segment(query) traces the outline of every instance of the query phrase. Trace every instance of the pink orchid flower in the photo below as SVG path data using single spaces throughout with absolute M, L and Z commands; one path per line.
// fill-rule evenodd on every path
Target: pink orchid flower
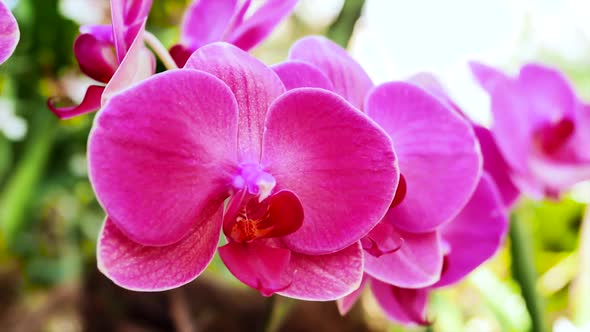
M 375 278 L 400 287 L 423 287 L 433 284 L 439 279 L 443 263 L 443 249 L 439 229 L 445 223 L 451 220 L 464 206 L 474 191 L 481 173 L 481 156 L 476 138 L 469 123 L 429 93 L 412 84 L 401 82 L 391 82 L 375 87 L 361 66 L 348 55 L 345 50 L 323 37 L 307 37 L 299 41 L 292 47 L 289 61 L 278 65 L 274 68 L 288 89 L 306 86 L 317 87 L 335 91 L 379 124 L 391 138 L 399 161 L 400 181 L 393 203 L 381 223 L 361 240 L 365 251 L 365 272 Z
M 170 53 L 179 67 L 182 67 L 193 52 L 202 46 L 217 41 L 224 41 L 232 44 L 246 51 L 250 50 L 264 40 L 283 19 L 291 13 L 298 0 L 266 0 L 253 14 L 246 18 L 246 14 L 251 4 L 251 0 L 240 1 L 236 0 L 194 0 L 191 4 L 184 15 L 181 27 L 181 42 L 170 49 Z
M 15 18 L 5 4 L 0 0 L 0 64 L 4 63 L 13 53 L 19 40 L 20 34 L 17 22 Z
M 537 64 L 529 64 L 522 67 L 517 77 L 512 78 L 497 70 L 482 64 L 472 63 L 471 70 L 480 84 L 490 95 L 493 120 L 491 131 L 499 150 L 511 169 L 511 178 L 520 190 L 535 198 L 550 197 L 557 198 L 560 193 L 579 181 L 590 179 L 590 151 L 587 147 L 590 142 L 590 109 L 579 101 L 567 79 L 559 71 Z
M 428 324 L 426 310 L 428 294 L 435 289 L 455 284 L 495 254 L 506 236 L 508 222 L 506 210 L 496 186 L 491 177 L 484 172 L 476 189 L 469 202 L 453 220 L 439 228 L 444 250 L 444 262 L 440 279 L 434 284 L 428 287 L 420 288 L 405 288 L 392 285 L 366 275 L 363 279 L 363 285 L 370 285 L 373 295 L 389 319 L 408 325 L 423 325 Z M 364 287 L 360 288 L 337 302 L 339 310 L 343 315 L 347 313 L 360 296 Z
M 153 55 L 144 45 L 144 31 L 152 0 L 111 0 L 112 25 L 94 25 L 81 27 L 81 33 L 77 38 L 74 44 L 74 53 L 81 71 L 91 78 L 106 85 L 92 85 L 88 88 L 81 104 L 75 106 L 61 107 L 55 106 L 60 98 L 50 98 L 47 103 L 51 111 L 61 119 L 67 119 L 98 110 L 108 99 L 121 90 L 152 75 L 155 71 L 155 59 Z
M 513 206 L 519 196 L 520 192 L 514 183 L 511 178 L 511 169 L 500 151 L 490 130 L 472 121 L 457 105 L 450 97 L 446 90 L 434 75 L 424 72 L 413 76 L 407 80 L 422 87 L 437 97 L 465 118 L 472 126 L 480 146 L 483 158 L 483 168 L 492 178 L 501 195 L 503 202 L 507 209 Z
M 301 299 L 328 300 L 343 296 L 358 288 L 362 275 L 363 257 L 359 239 L 372 229 L 385 214 L 393 198 L 399 174 L 391 141 L 377 125 L 336 94 L 322 89 L 302 88 L 287 92 L 278 76 L 268 67 L 235 46 L 220 42 L 201 47 L 189 59 L 184 69 L 159 74 L 114 96 L 98 115 L 89 140 L 89 168 L 91 181 L 98 198 L 108 215 L 100 236 L 97 256 L 100 270 L 117 284 L 129 289 L 154 291 L 178 287 L 196 278 L 213 258 L 222 229 L 227 243 L 218 250 L 222 259 L 237 279 L 267 295 L 274 293 Z

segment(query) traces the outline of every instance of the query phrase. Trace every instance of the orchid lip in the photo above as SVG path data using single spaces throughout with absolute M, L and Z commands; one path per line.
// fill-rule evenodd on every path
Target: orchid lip
M 276 183 L 275 177 L 263 170 L 260 165 L 252 163 L 241 164 L 239 173 L 234 178 L 232 182 L 234 192 L 229 201 L 224 215 L 223 228 L 227 237 L 233 241 L 241 243 L 248 242 L 263 238 L 281 237 L 297 231 L 303 223 L 303 207 L 296 194 L 287 190 L 283 190 L 273 193 Z
M 538 143 L 541 149 L 546 153 L 551 154 L 557 152 L 561 147 L 565 145 L 568 140 L 572 135 L 575 129 L 574 122 L 568 118 L 563 118 L 558 121 L 545 125 L 538 129 L 535 134 Z

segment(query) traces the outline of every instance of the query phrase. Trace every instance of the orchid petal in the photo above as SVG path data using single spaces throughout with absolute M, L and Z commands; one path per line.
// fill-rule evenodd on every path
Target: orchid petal
M 426 308 L 428 297 L 428 289 L 408 289 L 400 288 L 375 280 L 371 280 L 372 291 L 376 300 L 389 318 L 405 325 L 427 325 L 426 314 Z
M 217 0 L 213 1 L 207 0 L 194 0 L 187 9 L 182 20 L 181 31 L 181 44 L 185 46 L 192 53 L 200 47 L 204 45 L 221 39 L 237 8 L 237 0 Z
M 273 31 L 276 26 L 287 16 L 292 12 L 298 0 L 267 0 L 253 15 L 236 26 L 235 30 L 231 32 L 225 40 L 246 51 L 256 46 Z
M 126 0 L 110 0 L 111 10 L 111 19 L 113 30 L 113 37 L 115 48 L 116 53 L 119 63 L 122 62 L 127 52 L 129 45 L 126 44 L 126 36 L 125 17 L 125 4 Z
M 363 259 L 362 250 L 359 243 L 356 243 L 340 251 L 334 253 L 323 255 L 308 255 L 292 252 L 291 261 L 288 266 L 288 270 L 292 275 L 292 281 L 290 286 L 276 293 L 281 295 L 303 300 L 324 301 L 334 300 L 347 295 L 359 288 L 362 278 Z
M 16 47 L 20 37 L 20 33 L 19 28 L 17 22 L 15 18 L 5 4 L 0 0 L 0 64 L 4 63 L 12 54 Z
M 371 276 L 382 281 L 399 287 L 408 288 L 419 288 L 431 285 L 439 279 L 443 264 L 443 256 L 439 234 L 437 232 L 421 233 L 410 233 L 399 231 L 403 242 L 399 250 L 392 253 L 382 255 L 378 257 L 368 254 L 365 255 L 365 272 Z
M 407 185 L 406 197 L 400 204 L 391 209 L 388 213 L 398 228 L 413 232 L 424 232 L 433 230 L 456 215 L 466 203 L 476 186 L 482 167 L 482 159 L 478 144 L 470 125 L 455 112 L 447 107 L 434 97 L 422 89 L 411 84 L 400 82 L 391 82 L 379 86 L 373 90 L 367 98 L 366 109 L 368 115 L 380 125 L 391 136 L 399 162 L 399 166 Z
M 233 92 L 238 103 L 239 112 L 238 125 L 238 137 L 239 157 L 241 161 L 259 162 L 260 158 L 260 152 L 266 114 L 271 103 L 285 91 L 282 83 L 276 74 L 268 67 L 254 57 L 232 45 L 225 43 L 213 43 L 202 47 L 194 53 L 187 62 L 184 68 L 202 70 L 212 74 L 226 83 Z
M 149 14 L 152 4 L 152 0 L 126 0 L 125 13 L 125 25 L 131 25 L 138 22 L 141 22 L 147 18 Z M 111 0 L 114 1 L 120 1 L 118 0 Z
M 288 271 L 287 267 L 291 258 L 291 252 L 287 249 L 272 247 L 254 242 L 250 243 L 243 243 L 231 242 L 219 248 L 219 254 L 224 263 L 234 276 L 247 285 L 260 291 L 265 296 L 269 296 L 290 286 L 293 271 Z
M 362 294 L 362 293 L 365 288 L 366 283 L 368 282 L 369 278 L 364 274 L 360 285 L 357 289 L 348 295 L 344 297 L 337 300 L 336 302 L 338 309 L 339 313 L 343 316 L 347 314 L 358 300 Z
M 283 242 L 292 250 L 308 254 L 326 254 L 345 248 L 357 241 L 380 221 L 392 201 L 399 175 L 391 142 L 384 132 L 369 119 L 336 94 L 325 90 L 309 88 L 300 88 L 284 93 L 270 108 L 264 133 L 262 165 L 276 178 L 277 187 L 292 190 L 301 200 L 305 215 L 302 227 L 296 232 L 283 238 Z
M 58 118 L 63 120 L 72 118 L 81 115 L 86 114 L 98 110 L 101 106 L 101 99 L 105 88 L 102 86 L 92 85 L 88 87 L 82 102 L 79 105 L 75 106 L 58 107 L 55 105 L 59 102 L 60 98 L 49 98 L 47 104 L 49 108 Z
M 80 34 L 74 42 L 74 54 L 82 72 L 92 78 L 103 83 L 108 83 L 115 72 L 119 64 L 115 54 L 112 49 L 112 44 L 106 41 L 99 40 L 91 34 Z
M 107 218 L 100 233 L 97 249 L 98 269 L 115 283 L 124 288 L 139 291 L 161 291 L 181 286 L 195 279 L 206 268 L 213 257 L 216 249 L 220 233 L 221 208 L 199 227 L 193 227 L 186 237 L 174 244 L 162 247 L 154 247 L 144 246 L 131 240 L 122 233 L 111 219 Z
M 352 58 L 348 54 L 345 50 L 333 42 L 323 37 L 316 36 L 302 38 L 291 47 L 289 58 L 293 60 L 301 60 L 312 64 L 319 68 L 332 82 L 337 93 L 346 99 L 358 109 L 362 110 L 365 97 L 373 85 L 372 81 L 360 65 Z
M 475 62 L 470 62 L 469 65 L 471 70 L 474 77 L 481 87 L 485 90 L 490 94 L 493 94 L 494 89 L 499 85 L 504 84 L 512 79 L 500 71 L 490 66 L 481 63 Z
M 89 139 L 89 174 L 97 197 L 117 227 L 130 239 L 143 245 L 160 246 L 173 244 L 185 236 L 191 228 L 202 223 L 202 211 L 211 200 L 220 203 L 226 198 L 230 174 L 235 169 L 237 112 L 237 105 L 229 88 L 218 79 L 206 73 L 186 70 L 171 70 L 148 79 L 112 98 L 98 115 Z
M 491 177 L 484 173 L 477 188 L 469 202 L 455 219 L 441 228 L 441 236 L 451 250 L 446 255 L 442 276 L 435 286 L 440 287 L 452 284 L 458 281 L 492 256 L 499 248 L 506 235 L 508 223 L 507 212 Z
M 98 25 L 84 25 L 79 28 L 81 34 L 90 34 L 96 39 L 100 41 L 110 43 L 112 47 L 114 44 L 113 27 L 109 24 L 102 24 Z
M 527 64 L 521 68 L 518 79 L 518 83 L 529 103 L 529 117 L 536 118 L 540 118 L 545 121 L 556 121 L 565 118 L 573 118 L 577 103 L 575 95 L 572 87 L 561 72 L 539 64 Z
M 491 133 L 488 129 L 478 125 L 473 125 L 474 131 L 478 139 L 484 159 L 484 169 L 493 179 L 501 195 L 504 204 L 507 208 L 511 207 L 519 195 L 519 191 L 513 182 L 510 176 L 511 171 L 504 158 L 499 150 Z
M 280 78 L 288 91 L 296 88 L 307 87 L 320 88 L 332 91 L 334 91 L 334 87 L 328 77 L 316 67 L 307 63 L 299 61 L 287 61 L 271 67 Z
M 125 56 L 111 79 L 107 85 L 103 94 L 102 102 L 103 106 L 112 96 L 136 83 L 141 81 L 151 76 L 155 71 L 155 59 L 153 55 L 145 46 L 143 40 L 143 35 L 145 26 L 145 22 L 144 22 Z

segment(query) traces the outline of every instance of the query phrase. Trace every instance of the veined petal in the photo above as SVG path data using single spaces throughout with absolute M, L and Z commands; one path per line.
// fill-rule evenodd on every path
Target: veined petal
M 399 162 L 400 171 L 405 178 L 407 191 L 405 197 L 401 203 L 388 212 L 397 228 L 413 232 L 424 232 L 433 230 L 456 215 L 465 204 L 475 189 L 482 169 L 482 159 L 478 144 L 470 124 L 436 98 L 420 88 L 411 84 L 400 82 L 390 82 L 377 87 L 369 94 L 365 108 L 369 116 L 379 124 L 391 137 Z
M 276 293 L 281 295 L 303 300 L 324 301 L 328 301 L 337 299 L 347 295 L 359 288 L 362 278 L 363 259 L 362 250 L 359 243 L 356 243 L 342 250 L 331 254 L 321 255 L 308 255 L 292 252 L 291 260 L 288 267 L 288 271 L 292 274 L 292 281 L 289 287 Z
M 202 222 L 202 210 L 212 201 L 222 202 L 226 197 L 231 175 L 235 171 L 237 110 L 236 102 L 229 88 L 218 79 L 206 73 L 186 70 L 172 70 L 152 77 L 112 98 L 97 117 L 89 139 L 88 153 L 90 178 L 98 199 L 118 228 L 130 239 L 143 245 L 160 246 L 173 244 L 186 236 L 190 229 Z
M 283 242 L 292 250 L 308 254 L 326 254 L 345 248 L 356 242 L 378 223 L 387 210 L 393 198 L 399 175 L 391 142 L 385 133 L 373 122 L 336 94 L 325 90 L 309 88 L 300 88 L 285 93 L 272 105 L 268 115 L 264 136 L 262 165 L 276 178 L 278 188 L 291 190 L 300 198 L 304 212 L 303 226 L 294 233 L 283 238 Z
M 113 38 L 118 61 L 122 62 L 125 55 L 130 44 L 128 46 L 126 43 L 126 31 L 127 29 L 125 25 L 125 4 L 127 0 L 110 0 L 111 14 L 111 21 L 113 29 Z
M 337 300 L 336 302 L 339 312 L 342 316 L 347 314 L 358 300 L 362 294 L 368 281 L 370 277 L 363 273 L 363 277 L 360 286 L 354 291 L 348 295 Z
M 399 287 L 408 288 L 422 288 L 433 284 L 439 279 L 443 264 L 443 255 L 441 247 L 440 237 L 437 232 L 419 233 L 411 233 L 399 231 L 403 242 L 399 250 L 392 253 L 382 255 L 378 257 L 369 254 L 365 254 L 365 272 L 371 276 L 382 281 Z
M 292 255 L 291 251 L 287 249 L 268 246 L 254 242 L 250 243 L 244 243 L 230 242 L 224 246 L 219 248 L 219 254 L 224 263 L 234 276 L 247 285 L 260 291 L 265 297 L 281 291 L 288 287 L 291 283 L 293 271 L 287 269 Z
M 362 111 L 364 101 L 367 94 L 373 86 L 373 83 L 362 67 L 352 58 L 348 54 L 345 50 L 333 42 L 324 37 L 316 36 L 302 38 L 291 47 L 289 58 L 293 60 L 299 60 L 311 63 L 323 71 L 326 76 L 331 80 L 337 93 L 346 99 L 358 109 Z
M 484 169 L 492 178 L 498 189 L 504 204 L 509 209 L 518 197 L 520 193 L 518 189 L 513 182 L 510 176 L 511 171 L 503 156 L 499 150 L 491 133 L 488 129 L 478 125 L 473 125 L 474 131 L 478 139 L 484 159 Z
M 272 66 L 272 68 L 280 78 L 287 90 L 291 90 L 296 88 L 307 87 L 320 88 L 332 91 L 334 91 L 334 87 L 329 78 L 318 68 L 308 63 L 292 60 L 294 61 L 288 61 Z
M 145 27 L 145 21 L 141 27 L 129 49 L 113 76 L 107 85 L 103 93 L 102 100 L 103 105 L 114 95 L 124 89 L 153 75 L 155 71 L 155 59 L 152 53 L 144 46 L 143 35 Z
M 233 92 L 237 100 L 239 112 L 238 123 L 238 148 L 240 161 L 258 162 L 260 158 L 262 139 L 267 111 L 272 102 L 285 91 L 284 87 L 278 76 L 268 67 L 258 60 L 247 53 L 232 45 L 220 42 L 206 45 L 197 50 L 189 59 L 184 68 L 201 70 L 210 73 L 219 78 L 227 84 Z
M 185 12 L 182 22 L 181 29 L 181 43 L 189 49 L 191 53 L 200 47 L 211 42 L 220 41 L 230 22 L 237 8 L 237 0 L 193 0 Z
M 266 0 L 264 4 L 251 16 L 236 26 L 235 30 L 231 32 L 225 39 L 227 41 L 246 51 L 257 45 L 272 32 L 275 27 L 287 16 L 292 12 L 298 0 Z
M 133 241 L 124 235 L 117 227 L 113 221 L 107 218 L 100 234 L 97 249 L 98 269 L 116 284 L 127 289 L 139 291 L 161 291 L 179 287 L 195 279 L 208 265 L 214 255 L 220 235 L 221 207 L 213 214 L 200 226 L 192 228 L 188 235 L 176 243 L 168 246 L 158 247 L 144 246 Z
M 376 300 L 389 318 L 405 325 L 427 325 L 426 314 L 426 308 L 428 297 L 428 289 L 408 289 L 400 288 L 375 280 L 371 280 L 371 288 Z
M 56 106 L 60 99 L 59 97 L 55 97 L 48 99 L 47 104 L 50 109 L 58 118 L 63 120 L 72 118 L 76 116 L 86 114 L 98 110 L 101 106 L 101 100 L 103 92 L 105 88 L 102 86 L 92 85 L 88 87 L 88 88 L 82 101 L 80 105 L 60 107 Z
M 97 39 L 92 34 L 80 34 L 74 42 L 74 53 L 80 69 L 83 73 L 96 80 L 105 84 L 109 82 L 119 65 L 111 43 Z
M 131 25 L 135 23 L 140 22 L 144 20 L 148 17 L 152 4 L 152 0 L 122 0 L 126 2 L 125 4 L 125 21 L 126 25 Z M 110 0 L 113 1 L 120 1 L 118 0 Z
M 11 56 L 15 49 L 20 37 L 20 33 L 17 22 L 15 18 L 7 7 L 4 2 L 0 1 L 0 64 L 4 63 L 7 59 Z
M 441 237 L 451 250 L 446 255 L 442 274 L 440 280 L 433 286 L 440 287 L 452 284 L 460 280 L 493 255 L 498 250 L 506 235 L 508 223 L 507 212 L 503 204 L 493 181 L 490 176 L 484 173 L 476 190 L 468 203 L 455 219 L 441 228 Z

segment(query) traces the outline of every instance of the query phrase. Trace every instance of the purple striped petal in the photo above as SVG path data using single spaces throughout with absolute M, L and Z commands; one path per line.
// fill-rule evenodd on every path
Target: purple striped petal
M 272 102 L 285 91 L 283 84 L 275 73 L 268 67 L 258 60 L 247 53 L 230 44 L 220 42 L 206 45 L 197 50 L 188 60 L 185 68 L 201 70 L 210 73 L 219 78 L 227 84 L 233 92 L 237 101 L 239 110 L 238 143 L 240 161 L 258 162 L 260 159 L 262 139 L 267 111 Z
M 288 271 L 292 276 L 292 282 L 290 286 L 284 290 L 277 292 L 281 295 L 303 300 L 322 301 L 334 300 L 347 295 L 359 288 L 362 279 L 363 257 L 362 250 L 359 243 L 355 243 L 347 248 L 331 254 L 321 255 L 308 255 L 292 252 L 291 260 L 288 267 Z
M 229 42 L 246 51 L 256 46 L 273 31 L 276 26 L 287 16 L 292 12 L 298 0 L 267 0 L 252 16 L 246 19 L 238 25 L 236 23 L 235 28 L 224 40 Z
M 334 86 L 326 75 L 316 67 L 308 63 L 297 61 L 287 61 L 273 66 L 272 68 L 279 77 L 288 91 L 296 88 L 307 87 L 320 88 L 332 91 L 334 91 Z
M 411 232 L 425 232 L 433 230 L 456 215 L 466 203 L 476 187 L 482 168 L 482 159 L 478 144 L 470 124 L 436 98 L 422 89 L 411 84 L 400 82 L 391 82 L 376 87 L 368 96 L 365 108 L 369 116 L 379 124 L 391 136 L 399 162 L 400 171 L 406 182 L 406 195 L 402 202 L 390 210 L 388 214 L 396 227 Z
M 441 279 L 433 286 L 440 287 L 452 284 L 460 280 L 488 259 L 493 256 L 503 242 L 506 235 L 508 224 L 507 212 L 491 177 L 484 173 L 476 190 L 467 205 L 455 219 L 441 228 L 441 237 L 450 250 L 446 256 Z
M 310 63 L 314 65 L 321 70 L 331 81 L 334 86 L 336 92 L 347 100 L 360 110 L 363 109 L 364 101 L 367 94 L 373 86 L 373 83 L 362 67 L 353 59 L 348 54 L 345 50 L 333 42 L 323 37 L 315 36 L 302 38 L 291 47 L 289 58 L 293 60 L 298 60 Z
M 231 21 L 237 8 L 237 0 L 194 0 L 187 9 L 182 20 L 181 31 L 181 44 L 187 48 L 189 54 L 193 52 L 203 45 L 213 42 L 222 40 L 223 35 Z
M 439 279 L 443 264 L 443 256 L 439 234 L 435 232 L 417 234 L 398 231 L 403 241 L 399 250 L 392 253 L 382 255 L 377 257 L 368 253 L 365 254 L 365 272 L 371 276 L 382 281 L 399 287 L 410 288 L 419 288 L 429 286 L 433 284 Z
M 427 325 L 426 313 L 426 309 L 428 297 L 428 290 L 424 288 L 420 289 L 409 289 L 399 288 L 373 279 L 371 282 L 371 288 L 376 300 L 389 318 L 405 325 Z
M 391 142 L 384 132 L 365 116 L 336 94 L 325 90 L 308 88 L 301 88 L 287 92 L 274 102 L 268 114 L 264 136 L 262 165 L 276 178 L 277 188 L 292 190 L 300 198 L 304 211 L 303 225 L 298 231 L 283 238 L 283 242 L 292 250 L 308 254 L 326 254 L 348 247 L 370 231 L 381 219 L 391 204 L 398 179 L 396 161 Z
M 175 243 L 186 236 L 190 229 L 205 222 L 203 211 L 213 200 L 220 205 L 227 195 L 230 173 L 235 171 L 237 116 L 237 106 L 232 93 L 224 83 L 209 74 L 191 70 L 172 70 L 152 77 L 112 98 L 98 115 L 89 138 L 88 150 L 90 179 L 97 197 L 108 214 L 119 229 L 132 240 L 144 245 L 163 246 Z
M 221 208 L 214 213 L 198 227 L 193 227 L 186 237 L 171 245 L 158 247 L 143 246 L 131 240 L 122 233 L 111 219 L 107 218 L 100 233 L 97 248 L 97 262 L 99 270 L 116 284 L 127 289 L 139 291 L 161 291 L 179 287 L 195 279 L 206 268 L 213 257 L 216 250 L 221 228 Z
M 88 88 L 81 104 L 72 106 L 58 107 L 57 105 L 61 98 L 59 97 L 48 98 L 47 104 L 50 110 L 60 119 L 69 119 L 81 115 L 96 111 L 101 107 L 101 101 L 105 86 L 90 85 Z

